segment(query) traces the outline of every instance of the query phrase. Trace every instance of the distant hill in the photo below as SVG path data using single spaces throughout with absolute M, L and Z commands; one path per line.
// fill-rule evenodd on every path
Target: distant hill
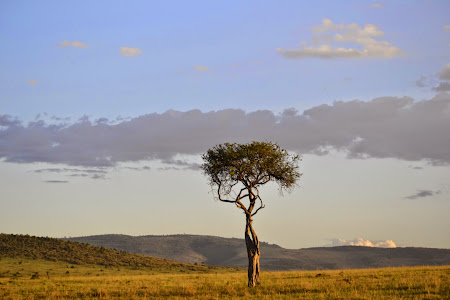
M 362 268 L 376 268 L 387 267 L 435 265 L 450 265 L 450 249 L 416 248 L 412 247 L 400 248 L 376 248 L 353 246 L 310 248 L 294 250 L 290 249 L 285 249 L 280 246 L 261 242 L 261 269 L 266 270 L 296 270 L 337 269 Z M 66 240 L 74 241 L 123 250 L 129 252 L 164 258 L 189 263 L 202 263 L 211 265 L 235 267 L 247 267 L 247 257 L 244 239 L 191 235 L 143 236 L 113 235 L 95 235 L 97 236 L 75 237 Z
M 191 271 L 206 271 L 209 266 L 203 266 L 191 265 L 169 260 L 162 258 L 152 257 L 104 247 L 91 245 L 82 242 L 70 241 L 65 241 L 60 239 L 44 237 L 37 237 L 26 235 L 0 234 L 0 258 L 14 258 L 37 259 L 42 259 L 50 261 L 62 261 L 74 264 L 90 264 L 107 266 L 139 268 L 143 267 L 158 270 L 162 270 L 185 269 Z

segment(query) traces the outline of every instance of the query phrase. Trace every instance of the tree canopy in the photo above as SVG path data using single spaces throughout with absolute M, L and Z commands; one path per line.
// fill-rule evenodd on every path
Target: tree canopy
M 260 199 L 258 188 L 263 185 L 271 181 L 277 182 L 280 192 L 292 190 L 301 175 L 298 171 L 298 163 L 300 159 L 298 155 L 291 155 L 277 144 L 272 142 L 260 142 L 254 141 L 247 144 L 228 143 L 217 145 L 210 149 L 202 156 L 204 163 L 202 166 L 203 171 L 208 178 L 211 186 L 217 189 L 217 198 L 222 201 L 235 203 L 239 206 L 241 199 L 248 197 L 255 200 Z M 261 200 L 261 208 L 264 207 Z

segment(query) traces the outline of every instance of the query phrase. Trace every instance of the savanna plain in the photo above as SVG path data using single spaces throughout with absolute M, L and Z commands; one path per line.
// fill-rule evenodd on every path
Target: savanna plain
M 163 265 L 158 268 L 105 266 L 92 264 L 71 264 L 66 262 L 37 259 L 4 258 L 0 259 L 0 299 L 9 299 L 138 299 L 142 298 L 155 299 L 169 298 L 176 299 L 287 299 L 295 298 L 306 299 L 450 299 L 450 266 L 428 267 L 413 267 L 349 270 L 291 271 L 285 272 L 262 272 L 262 284 L 253 289 L 246 286 L 247 274 L 245 270 L 204 266 Z

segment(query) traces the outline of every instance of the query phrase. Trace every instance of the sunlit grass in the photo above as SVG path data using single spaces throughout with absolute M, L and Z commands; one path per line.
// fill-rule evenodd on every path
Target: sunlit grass
M 228 268 L 202 265 L 176 264 L 157 265 L 153 267 L 135 267 L 107 266 L 88 264 L 71 264 L 67 262 L 57 261 L 48 261 L 40 259 L 0 258 L 0 279 L 4 278 L 17 279 L 27 279 L 34 276 L 37 279 L 45 279 L 77 277 L 96 276 L 151 275 L 164 273 L 177 274 L 188 274 L 193 273 L 197 274 L 206 273 L 230 273 L 241 270 L 237 268 Z
M 28 260 L 12 259 L 1 259 L 0 264 L 0 299 L 83 299 L 88 298 L 111 299 L 115 298 L 130 299 L 146 298 L 199 299 L 281 299 L 292 298 L 315 299 L 403 299 L 407 298 L 428 299 L 450 299 L 450 266 L 436 267 L 418 267 L 330 271 L 262 272 L 262 284 L 256 288 L 250 289 L 246 287 L 247 275 L 245 271 L 229 272 L 219 269 L 211 269 L 209 273 L 201 273 L 182 270 L 163 271 L 144 269 L 110 268 L 92 265 L 71 265 L 66 263 Z

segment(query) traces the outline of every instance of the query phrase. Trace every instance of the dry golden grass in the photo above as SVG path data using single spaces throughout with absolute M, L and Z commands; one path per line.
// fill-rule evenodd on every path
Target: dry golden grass
M 246 275 L 244 271 L 223 273 L 221 269 L 213 270 L 209 274 L 195 272 L 177 271 L 170 273 L 163 273 L 145 269 L 137 270 L 122 268 L 107 268 L 100 266 L 84 265 L 71 266 L 66 263 L 39 261 L 24 261 L 8 259 L 0 261 L 0 299 L 84 299 L 88 298 L 103 299 L 139 299 L 143 298 L 154 299 L 162 298 L 181 299 L 288 299 L 292 298 L 313 299 L 450 299 L 450 266 L 436 267 L 416 267 L 331 271 L 262 272 L 262 285 L 252 289 L 246 287 Z M 47 277 L 47 268 L 52 268 Z M 13 275 L 18 271 L 20 275 Z

